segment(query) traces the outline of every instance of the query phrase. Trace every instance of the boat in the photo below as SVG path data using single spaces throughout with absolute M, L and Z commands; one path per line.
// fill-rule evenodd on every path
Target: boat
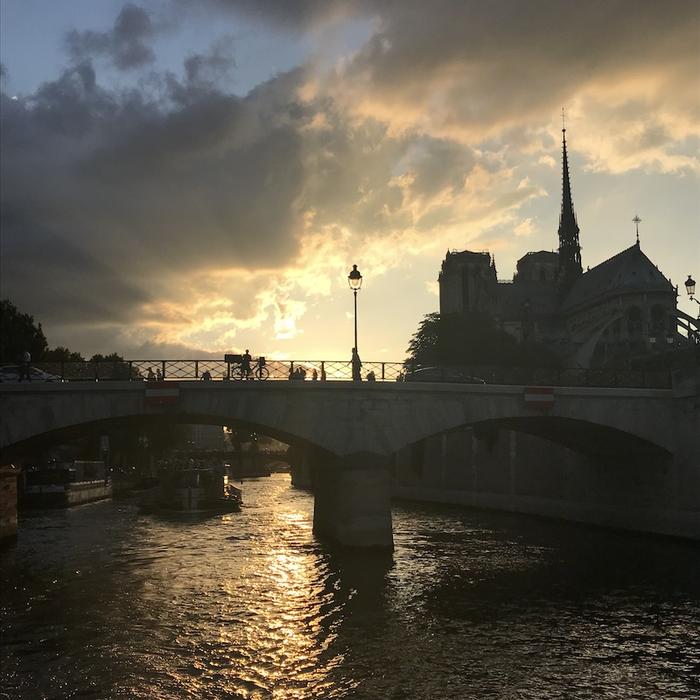
M 159 484 L 142 500 L 141 507 L 144 512 L 156 512 L 169 514 L 196 515 L 209 515 L 239 511 L 242 503 L 242 491 L 228 482 L 228 476 L 220 469 L 187 466 L 189 467 L 163 470 L 160 476 Z
M 55 464 L 44 468 L 30 469 L 22 473 L 19 503 L 22 508 L 64 508 L 109 498 L 112 496 L 112 482 L 103 461 L 76 461 L 71 464 Z

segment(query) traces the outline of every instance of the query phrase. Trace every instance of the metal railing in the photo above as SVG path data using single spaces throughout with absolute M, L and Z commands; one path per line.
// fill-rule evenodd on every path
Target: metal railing
M 434 367 L 412 370 L 403 362 L 369 361 L 362 364 L 362 378 L 365 382 L 371 372 L 376 382 L 387 381 L 477 383 L 508 385 L 671 388 L 671 372 L 660 370 L 591 369 L 547 369 L 487 366 Z M 224 360 L 144 360 L 65 362 L 36 363 L 32 366 L 44 372 L 48 381 L 146 381 L 150 373 L 164 381 L 185 380 L 240 381 L 240 374 L 235 363 Z M 267 360 L 265 364 L 269 380 L 352 381 L 352 366 L 350 360 Z M 248 380 L 257 380 L 254 360 Z

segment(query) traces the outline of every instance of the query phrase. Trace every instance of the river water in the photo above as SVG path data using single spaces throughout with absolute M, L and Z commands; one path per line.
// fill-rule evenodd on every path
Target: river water
M 312 534 L 313 498 L 292 488 L 285 474 L 243 483 L 244 511 L 197 521 L 168 520 L 139 513 L 135 503 L 117 500 L 23 517 L 18 542 L 0 553 L 2 596 L 2 698 L 356 698 L 360 699 L 577 698 L 700 698 L 700 549 L 691 543 L 633 535 L 518 516 L 412 504 L 394 506 L 395 551 L 391 557 L 338 554 L 317 543 Z

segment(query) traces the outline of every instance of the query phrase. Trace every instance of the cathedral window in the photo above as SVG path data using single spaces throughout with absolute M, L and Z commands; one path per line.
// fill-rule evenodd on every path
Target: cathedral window
M 627 332 L 630 337 L 636 337 L 641 336 L 643 324 L 642 321 L 642 313 L 640 307 L 633 306 L 628 309 L 626 313 L 627 321 Z

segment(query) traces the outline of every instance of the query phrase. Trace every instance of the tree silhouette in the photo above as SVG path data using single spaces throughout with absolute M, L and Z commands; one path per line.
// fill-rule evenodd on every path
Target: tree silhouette
M 35 323 L 33 316 L 19 311 L 8 299 L 0 300 L 0 362 L 11 363 L 17 362 L 25 351 L 30 352 L 33 360 L 40 360 L 48 345 L 40 323 Z
M 496 326 L 491 318 L 480 313 L 458 314 L 448 314 L 430 313 L 425 316 L 409 343 L 407 365 L 411 367 L 422 366 L 479 365 L 523 367 L 558 367 L 561 361 L 551 350 L 541 344 L 531 343 L 521 343 L 515 338 Z

